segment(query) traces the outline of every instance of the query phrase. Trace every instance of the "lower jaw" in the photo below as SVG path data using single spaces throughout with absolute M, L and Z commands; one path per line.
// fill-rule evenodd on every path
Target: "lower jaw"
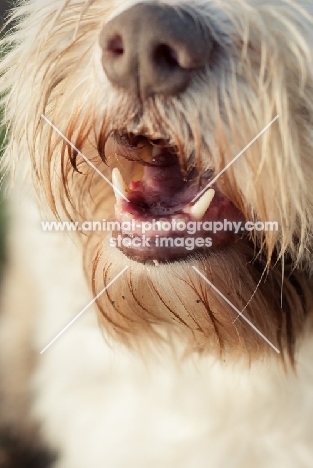
M 223 233 L 211 236 L 207 233 L 200 233 L 188 236 L 184 235 L 171 237 L 167 236 L 149 237 L 149 235 L 144 235 L 140 237 L 136 236 L 130 236 L 124 233 L 118 232 L 112 234 L 114 241 L 114 245 L 124 254 L 132 260 L 142 263 L 148 263 L 155 264 L 172 262 L 189 258 L 196 254 L 200 253 L 207 256 L 214 253 L 227 246 L 233 244 L 236 240 L 236 235 L 229 233 Z
M 236 230 L 237 234 L 225 227 L 225 220 L 231 223 L 236 222 L 242 225 L 245 219 L 242 213 L 226 198 L 218 195 L 201 220 L 197 220 L 189 213 L 187 204 L 187 210 L 179 211 L 173 214 L 153 215 L 123 201 L 115 205 L 115 215 L 122 231 L 113 231 L 112 235 L 114 246 L 132 260 L 142 263 L 167 263 L 187 259 L 199 253 L 207 256 L 235 243 L 246 233 Z M 217 224 L 221 225 L 218 231 L 213 228 Z

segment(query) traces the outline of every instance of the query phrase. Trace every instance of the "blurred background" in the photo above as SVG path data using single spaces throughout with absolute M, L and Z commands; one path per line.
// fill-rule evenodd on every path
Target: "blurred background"
M 11 6 L 13 2 L 12 1 L 10 2 L 6 0 L 0 0 L 0 14 L 1 22 L 2 22 L 5 15 L 5 13 L 8 9 L 10 5 L 11 3 Z
M 5 264 L 5 237 L 6 215 L 3 174 L 0 171 L 0 295 L 1 293 L 2 277 L 4 262 Z M 8 445 L 13 449 L 11 442 L 8 444 L 7 441 L 7 435 L 1 428 L 0 433 L 0 468 L 18 468 L 13 465 L 10 466 L 9 461 L 6 457 L 8 451 L 7 448 Z M 0 23 L 1 31 L 0 35 L 4 34 L 3 33 L 3 26 L 5 14 L 9 7 L 9 3 L 4 0 L 0 0 Z M 0 106 L 0 159 L 3 153 L 3 149 L 5 130 L 2 124 L 2 116 L 3 112 Z M 0 49 L 0 60 L 2 55 L 2 51 Z
M 1 274 L 3 266 L 5 259 L 5 209 L 4 194 L 4 190 L 2 178 L 2 174 L 0 174 L 0 182 L 1 180 L 0 189 L 0 282 L 1 280 Z M 9 2 L 4 0 L 0 0 L 0 24 L 2 29 L 5 16 L 10 4 Z M 1 157 L 3 146 L 3 141 L 5 132 L 2 123 L 2 112 L 0 108 L 0 118 L 1 122 L 0 131 L 0 157 Z M 1 50 L 0 53 L 1 56 Z
M 19 435 L 1 424 L 1 409 L 0 411 L 0 468 L 49 468 L 54 457 L 50 454 L 40 447 L 36 448 L 32 447 L 20 440 Z M 0 169 L 0 298 L 4 274 L 4 266 L 7 259 L 6 252 L 6 235 L 9 216 L 9 212 L 6 199 L 6 192 L 5 181 Z M 6 16 L 9 10 L 14 4 L 16 0 L 0 0 L 0 38 L 4 33 L 4 25 Z M 3 110 L 0 104 L 0 161 L 3 153 L 5 142 L 4 142 L 6 130 L 3 126 Z M 3 51 L 0 46 L 0 61 L 3 55 Z

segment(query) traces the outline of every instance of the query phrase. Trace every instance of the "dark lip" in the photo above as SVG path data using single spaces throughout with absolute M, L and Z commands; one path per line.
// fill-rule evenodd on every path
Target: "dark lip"
M 204 254 L 209 256 L 217 252 L 231 244 L 232 242 L 226 240 L 215 247 L 209 248 L 206 247 L 196 248 L 190 251 L 184 247 L 166 248 L 154 247 L 153 245 L 148 249 L 130 248 L 123 246 L 117 248 L 127 257 L 133 261 L 144 264 L 150 264 L 156 266 L 159 264 L 166 264 L 178 261 L 185 261 L 194 257 L 199 254 Z M 235 237 L 232 241 L 235 242 Z
M 116 246 L 128 257 L 140 263 L 167 263 L 188 258 L 197 253 L 200 253 L 208 255 L 221 249 L 233 243 L 239 238 L 243 236 L 243 231 L 236 234 L 231 231 L 220 231 L 215 233 L 204 229 L 199 223 L 210 223 L 225 219 L 229 221 L 244 222 L 244 218 L 242 214 L 228 199 L 220 197 L 209 208 L 201 221 L 197 221 L 187 213 L 178 213 L 174 216 L 168 215 L 159 216 L 152 220 L 151 216 L 133 213 L 127 202 L 122 201 L 119 207 L 122 211 L 117 211 L 116 217 L 122 226 L 123 220 L 123 214 L 132 217 L 132 221 L 136 227 L 140 222 L 153 224 L 153 221 L 158 221 L 171 223 L 176 219 L 184 219 L 186 226 L 191 222 L 193 226 L 201 226 L 193 233 L 187 230 L 183 231 L 174 231 L 171 229 L 166 231 L 158 230 L 152 230 L 143 234 L 141 227 L 126 229 L 120 232 L 114 232 L 113 235 L 116 239 L 120 235 L 120 244 Z M 124 243 L 125 241 L 133 243 L 135 239 L 137 243 L 136 247 Z M 176 239 L 180 239 L 178 245 L 176 245 Z M 190 250 L 190 243 L 194 244 Z M 197 245 L 202 242 L 201 246 Z
M 160 263 L 168 263 L 180 260 L 186 260 L 186 258 L 191 258 L 196 254 L 200 253 L 209 255 L 235 242 L 237 236 L 233 233 L 227 233 L 227 235 L 210 235 L 207 233 L 197 233 L 197 236 L 187 235 L 179 236 L 178 234 L 172 237 L 173 243 L 160 246 L 156 244 L 156 238 L 151 238 L 149 246 L 139 247 L 126 246 L 124 242 L 129 239 L 131 241 L 137 238 L 140 243 L 147 242 L 148 235 L 140 237 L 134 236 L 131 237 L 126 234 L 118 232 L 112 233 L 117 239 L 120 235 L 120 245 L 116 245 L 118 249 L 129 258 L 140 263 L 149 263 L 153 264 Z M 175 246 L 175 239 L 183 239 L 185 243 L 187 237 L 189 240 L 187 244 Z M 203 245 L 201 247 L 195 246 L 190 248 L 190 238 L 198 243 L 202 241 Z M 168 241 L 170 237 L 159 237 L 158 241 L 163 243 Z M 207 242 L 211 246 L 206 246 Z M 179 244 L 183 243 L 180 240 Z

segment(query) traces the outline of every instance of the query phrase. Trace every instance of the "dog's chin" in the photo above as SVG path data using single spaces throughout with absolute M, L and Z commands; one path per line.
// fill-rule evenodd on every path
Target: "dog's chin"
M 194 253 L 184 259 L 155 265 L 145 264 L 132 260 L 119 250 L 109 246 L 109 235 L 98 250 L 90 251 L 94 259 L 94 268 L 91 280 L 94 294 L 98 294 L 106 284 L 110 284 L 126 266 L 130 267 L 123 273 L 122 281 L 115 281 L 97 301 L 100 320 L 106 333 L 124 344 L 143 349 L 155 342 L 160 349 L 161 343 L 166 344 L 178 341 L 183 349 L 189 352 L 207 352 L 231 360 L 245 357 L 249 360 L 266 356 L 289 358 L 294 361 L 298 340 L 302 335 L 311 294 L 304 274 L 285 271 L 286 275 L 282 278 L 281 267 L 275 266 L 266 272 L 266 263 L 260 259 L 252 261 L 253 255 L 253 246 L 243 240 L 232 243 L 207 255 L 206 251 Z M 211 285 L 223 293 L 222 298 Z M 281 352 L 277 354 L 269 342 Z M 239 315 L 238 311 L 242 311 L 245 319 Z M 200 276 L 199 271 L 210 283 Z

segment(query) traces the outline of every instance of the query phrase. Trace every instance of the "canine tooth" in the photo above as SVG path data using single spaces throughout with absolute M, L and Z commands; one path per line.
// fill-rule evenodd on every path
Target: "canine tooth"
M 205 213 L 208 209 L 215 195 L 215 193 L 214 189 L 209 189 L 209 190 L 205 192 L 197 202 L 192 206 L 190 210 L 190 214 L 197 220 L 198 220 L 202 219 Z
M 127 190 L 127 186 L 123 179 L 123 178 L 118 168 L 114 168 L 112 172 L 112 180 L 113 188 L 117 201 L 119 201 L 123 198 L 121 194 L 126 195 Z

